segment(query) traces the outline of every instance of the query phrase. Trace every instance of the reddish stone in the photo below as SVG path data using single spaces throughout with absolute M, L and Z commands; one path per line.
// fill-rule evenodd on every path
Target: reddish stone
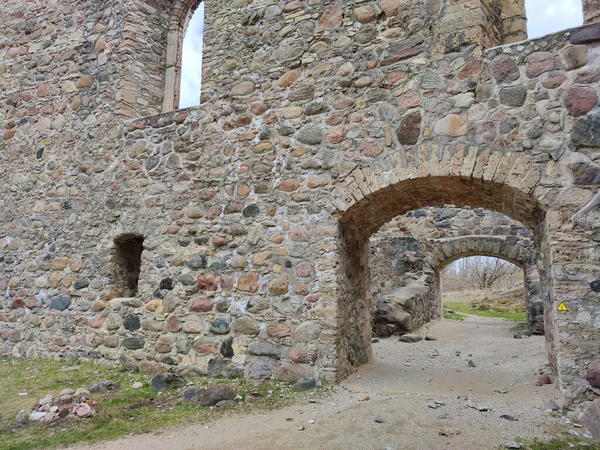
M 356 8 L 355 8 L 353 12 L 355 17 L 357 21 L 364 24 L 372 21 L 376 19 L 376 15 L 374 9 L 370 6 L 361 6 Z
M 298 263 L 296 267 L 296 275 L 301 278 L 307 278 L 315 274 L 314 268 L 311 263 L 307 261 L 303 261 L 303 262 Z
M 307 295 L 309 291 L 309 287 L 308 283 L 304 282 L 297 282 L 299 283 L 295 283 L 293 287 L 294 293 L 301 295 Z
M 281 380 L 286 382 L 295 381 L 302 378 L 314 376 L 314 370 L 311 366 L 289 365 L 283 365 L 278 368 L 277 373 L 277 378 Z
M 475 60 L 468 63 L 462 68 L 458 74 L 458 79 L 464 79 L 480 73 L 482 66 L 482 60 Z
M 14 129 L 10 129 L 4 132 L 3 136 L 4 140 L 9 140 L 13 138 L 16 132 L 16 129 L 12 128 Z
M 255 272 L 251 272 L 243 275 L 239 277 L 238 282 L 238 289 L 241 291 L 253 293 L 258 290 L 258 276 Z
M 491 66 L 492 72 L 495 78 L 498 83 L 506 83 L 514 81 L 518 79 L 520 75 L 519 67 L 514 59 L 506 54 L 503 54 L 498 56 L 492 61 Z
M 68 340 L 65 338 L 61 336 L 58 336 L 53 338 L 52 343 L 57 346 L 63 347 L 67 345 L 68 344 Z
M 313 303 L 317 302 L 320 298 L 321 297 L 317 294 L 311 294 L 306 297 L 306 301 L 312 303 Z
M 587 369 L 587 376 L 586 378 L 592 387 L 596 388 L 600 388 L 600 363 L 595 363 L 590 365 L 589 365 Z
M 205 296 L 200 296 L 190 300 L 189 310 L 195 312 L 208 312 L 212 311 L 213 307 L 213 300 Z
M 251 111 L 254 115 L 258 115 L 259 116 L 265 113 L 267 109 L 267 105 L 263 103 L 253 103 L 251 107 Z
M 320 29 L 325 31 L 332 30 L 339 27 L 342 23 L 342 6 L 338 3 L 333 3 L 326 8 L 321 17 L 319 23 L 320 25 Z
M 400 108 L 406 110 L 411 109 L 417 107 L 421 105 L 421 99 L 419 95 L 413 93 L 409 93 L 402 96 L 399 100 L 399 104 Z
M 201 200 L 206 201 L 210 201 L 216 194 L 216 190 L 214 189 L 209 189 L 205 191 L 198 194 L 198 198 Z
M 22 308 L 26 305 L 25 304 L 24 300 L 20 298 L 17 298 L 12 301 L 11 306 L 12 309 L 17 309 Z
M 201 343 L 199 344 L 194 345 L 193 349 L 198 353 L 205 354 L 218 354 L 219 350 L 217 344 L 208 343 L 204 343 L 204 344 Z
M 344 130 L 343 128 L 335 128 L 333 129 L 332 129 L 327 133 L 325 137 L 326 141 L 330 144 L 337 144 L 343 141 L 345 135 Z
M 539 375 L 537 378 L 537 382 L 543 385 L 547 385 L 552 384 L 552 380 L 550 376 L 548 375 Z
M 213 245 L 216 247 L 221 247 L 226 245 L 227 243 L 226 239 L 220 236 L 213 236 L 212 241 Z
M 290 237 L 292 241 L 299 242 L 307 242 L 308 240 L 308 233 L 305 227 L 299 227 L 294 229 L 290 232 Z
M 217 289 L 217 283 L 214 275 L 210 274 L 208 275 L 200 275 L 197 277 L 198 289 L 201 290 L 212 291 L 216 291 Z
M 350 98 L 346 98 L 334 104 L 334 108 L 337 110 L 342 110 L 353 106 L 355 102 L 355 100 Z
M 375 158 L 381 154 L 383 150 L 379 145 L 373 142 L 366 141 L 362 141 L 360 145 L 360 154 L 363 156 Z
M 291 336 L 291 329 L 287 325 L 283 324 L 268 324 L 267 327 L 267 333 L 270 337 L 281 338 Z
M 168 318 L 166 322 L 167 326 L 167 330 L 170 332 L 177 332 L 181 331 L 181 324 L 179 320 L 176 316 L 172 316 Z
M 401 80 L 406 76 L 403 72 L 393 72 L 387 75 L 387 82 L 392 85 Z
M 110 336 L 110 335 L 104 337 L 103 342 L 104 346 L 108 347 L 109 348 L 117 348 L 118 346 L 118 341 L 116 337 L 114 336 Z
M 298 189 L 299 188 L 299 184 L 298 180 L 294 179 L 285 179 L 287 180 L 282 180 L 279 187 L 282 191 L 288 192 L 292 192 Z
M 527 60 L 526 74 L 528 78 L 533 78 L 537 77 L 543 73 L 548 72 L 556 68 L 556 62 L 555 58 L 553 54 L 549 52 L 537 52 L 530 55 Z
M 269 283 L 269 292 L 274 295 L 282 295 L 288 293 L 288 278 L 287 274 L 283 273 L 278 279 L 271 280 Z
M 97 329 L 101 328 L 105 320 L 105 317 L 98 315 L 96 315 L 90 320 L 89 325 L 92 328 Z
M 561 86 L 567 78 L 563 75 L 558 75 L 553 77 L 552 77 L 544 81 L 542 84 L 546 89 L 554 89 Z
M 398 15 L 404 6 L 404 1 L 400 0 L 379 0 L 379 6 L 384 12 L 387 17 L 393 17 Z
M 220 278 L 220 284 L 223 290 L 232 290 L 235 284 L 235 277 L 230 275 L 221 275 Z
M 586 114 L 595 107 L 598 101 L 598 96 L 594 88 L 586 87 L 573 87 L 566 92 L 563 98 L 564 104 L 571 114 L 578 116 Z
M 396 132 L 400 144 L 405 145 L 414 145 L 418 142 L 421 132 L 421 124 L 422 118 L 420 112 L 414 112 L 409 114 L 402 119 L 398 128 Z
M 311 358 L 309 353 L 307 349 L 303 346 L 297 345 L 289 352 L 289 359 L 293 362 L 299 364 L 305 364 L 311 362 Z

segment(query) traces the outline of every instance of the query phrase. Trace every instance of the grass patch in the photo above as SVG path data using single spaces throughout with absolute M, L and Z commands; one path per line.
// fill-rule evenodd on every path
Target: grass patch
M 465 320 L 465 316 L 462 314 L 461 314 L 454 312 L 445 312 L 443 316 L 444 318 L 445 319 L 450 320 L 463 321 Z
M 570 450 L 575 449 L 600 450 L 600 444 L 589 440 L 585 440 L 572 437 L 572 439 L 553 439 L 546 441 L 535 439 L 523 442 L 519 441 L 522 445 L 521 450 Z M 504 449 L 504 445 L 498 449 Z
M 127 434 L 157 432 L 162 428 L 183 423 L 207 423 L 225 415 L 277 408 L 309 394 L 294 391 L 290 383 L 269 381 L 259 382 L 240 379 L 228 380 L 219 380 L 212 378 L 187 378 L 196 387 L 201 388 L 220 383 L 230 384 L 238 394 L 244 398 L 249 394 L 259 395 L 261 399 L 255 403 L 239 402 L 233 406 L 221 409 L 203 407 L 198 403 L 182 402 L 181 397 L 184 390 L 190 386 L 161 393 L 150 391 L 148 383 L 150 377 L 137 373 L 128 373 L 87 362 L 71 363 L 48 360 L 31 360 L 7 358 L 0 358 L 0 409 L 2 416 L 0 423 L 0 448 L 4 450 L 23 450 L 53 448 L 85 442 L 92 443 L 118 438 Z M 19 424 L 14 420 L 19 410 L 33 407 L 36 402 L 47 394 L 57 397 L 62 389 L 85 387 L 104 378 L 120 382 L 120 390 L 104 393 L 92 393 L 92 398 L 97 402 L 95 415 L 88 419 L 60 418 L 48 423 L 32 422 Z M 138 381 L 145 385 L 139 390 L 131 390 L 131 384 Z
M 506 312 L 480 310 L 472 307 L 470 303 L 450 302 L 445 302 L 444 306 L 457 312 L 467 314 L 473 315 L 481 317 L 500 318 L 512 321 L 518 322 L 526 320 L 526 313 Z

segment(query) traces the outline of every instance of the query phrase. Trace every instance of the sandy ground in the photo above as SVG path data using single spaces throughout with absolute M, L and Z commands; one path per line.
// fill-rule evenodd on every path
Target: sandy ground
M 497 319 L 469 317 L 463 322 L 443 320 L 420 332 L 438 339 L 411 344 L 398 342 L 397 338 L 386 339 L 374 344 L 374 362 L 363 367 L 332 393 L 312 403 L 306 401 L 274 411 L 252 416 L 233 416 L 209 425 L 190 425 L 167 430 L 160 435 L 135 436 L 90 447 L 75 447 L 79 450 L 230 449 L 234 450 L 365 449 L 425 450 L 432 449 L 495 449 L 516 438 L 543 437 L 559 427 L 564 428 L 564 421 L 547 413 L 547 400 L 558 398 L 558 393 L 552 385 L 536 387 L 536 374 L 547 362 L 543 336 L 514 340 L 511 330 L 515 323 Z M 468 406 L 469 402 L 490 407 L 493 411 L 481 412 Z M 428 406 L 432 398 L 444 404 L 436 410 Z M 499 417 L 504 414 L 515 416 L 519 421 L 509 421 Z M 374 422 L 376 415 L 382 419 L 383 423 Z M 473 361 L 477 367 L 469 367 L 468 360 Z

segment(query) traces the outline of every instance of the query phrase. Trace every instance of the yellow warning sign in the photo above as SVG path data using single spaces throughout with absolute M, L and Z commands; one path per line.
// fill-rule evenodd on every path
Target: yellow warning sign
M 568 311 L 568 309 L 566 305 L 562 302 L 561 302 L 557 309 L 558 311 L 562 311 L 564 312 Z

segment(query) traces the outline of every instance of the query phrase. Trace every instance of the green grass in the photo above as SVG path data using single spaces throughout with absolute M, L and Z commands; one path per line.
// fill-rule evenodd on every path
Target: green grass
M 600 450 L 600 444 L 588 439 L 582 439 L 569 436 L 569 439 L 557 439 L 555 438 L 548 441 L 543 441 L 538 439 L 534 439 L 530 441 L 525 441 L 525 442 L 518 440 L 516 441 L 522 444 L 521 450 L 568 450 L 577 449 L 581 450 L 585 449 L 590 450 Z M 504 446 L 500 446 L 497 450 L 504 449 Z
M 518 322 L 526 320 L 526 313 L 516 313 L 492 311 L 484 311 L 472 308 L 471 303 L 449 302 L 444 303 L 444 307 L 455 311 L 461 313 L 473 315 L 481 317 L 500 318 L 513 321 Z
M 2 414 L 0 421 L 0 450 L 22 450 L 52 448 L 84 442 L 91 443 L 113 439 L 129 434 L 156 432 L 162 428 L 182 423 L 205 423 L 215 420 L 220 416 L 276 408 L 292 402 L 295 398 L 307 395 L 293 391 L 290 383 L 269 381 L 257 382 L 239 379 L 231 380 L 219 380 L 212 378 L 187 378 L 198 388 L 220 383 L 231 384 L 236 392 L 244 398 L 249 393 L 261 395 L 261 400 L 255 403 L 238 402 L 235 406 L 221 409 L 203 407 L 198 403 L 192 403 L 179 400 L 185 388 L 159 393 L 150 391 L 148 384 L 149 376 L 137 373 L 128 373 L 86 362 L 70 363 L 47 360 L 31 360 L 7 358 L 0 358 L 0 410 Z M 57 397 L 61 389 L 85 387 L 103 379 L 119 381 L 121 388 L 114 392 L 90 394 L 97 403 L 95 415 L 88 419 L 64 418 L 46 423 L 16 423 L 15 418 L 19 410 L 33 407 L 36 402 L 47 394 Z M 132 382 L 141 381 L 145 385 L 139 390 L 131 389 Z M 17 394 L 26 392 L 27 396 Z
M 455 312 L 449 313 L 451 312 L 447 312 L 443 314 L 444 319 L 450 320 L 463 321 L 465 320 L 465 316 L 462 314 L 460 314 Z

